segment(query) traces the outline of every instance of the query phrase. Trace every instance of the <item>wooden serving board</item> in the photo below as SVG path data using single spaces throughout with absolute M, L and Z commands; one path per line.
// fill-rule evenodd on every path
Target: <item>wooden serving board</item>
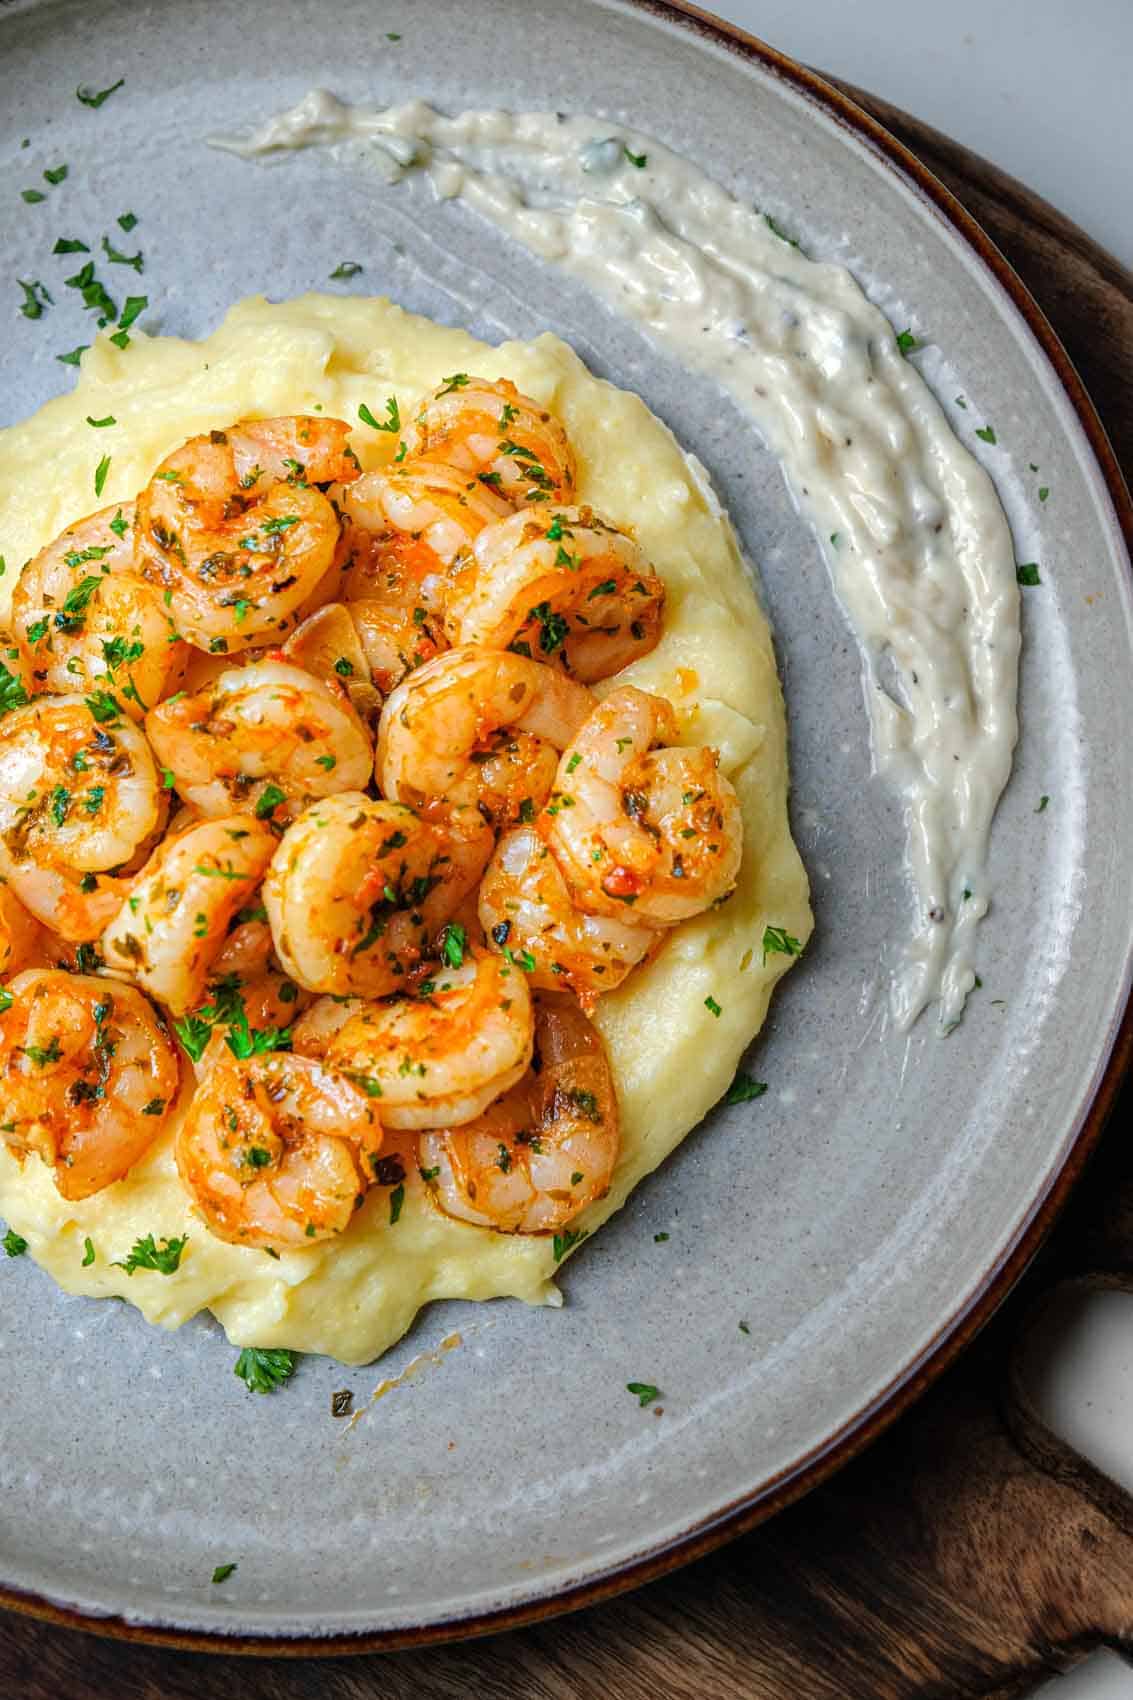
M 0 1612 L 0 1694 L 18 1700 L 276 1700 L 493 1700 L 995 1700 L 1028 1694 L 1043 1676 L 1065 1669 L 1101 1642 L 1133 1658 L 1133 1500 L 1044 1429 L 1010 1365 L 1058 1283 L 1133 1287 L 1133 1158 L 1122 1139 L 1133 1105 L 1128 1087 L 1109 1139 L 1041 1260 L 967 1356 L 866 1455 L 777 1519 L 700 1562 L 629 1596 L 521 1631 L 436 1650 L 316 1661 L 208 1656 L 107 1640 Z M 1128 476 L 1133 470 L 1133 276 L 1054 209 L 984 160 L 872 96 L 846 89 L 941 177 L 993 237 L 1051 319 L 1093 397 Z

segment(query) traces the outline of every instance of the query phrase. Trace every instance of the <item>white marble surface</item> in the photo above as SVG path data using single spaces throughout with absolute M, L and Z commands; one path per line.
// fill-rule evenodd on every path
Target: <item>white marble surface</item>
M 940 7 L 921 0 L 714 0 L 718 12 L 805 62 L 870 89 L 985 155 L 1042 194 L 1129 265 L 1133 263 L 1133 101 L 1128 90 L 1133 63 L 1133 0 L 952 0 Z M 1062 1434 L 1133 1489 L 1133 1298 L 1110 1294 L 1052 1319 L 1031 1368 L 1042 1409 Z M 1133 1700 L 1133 1669 L 1104 1651 L 1040 1690 L 1042 1700 Z

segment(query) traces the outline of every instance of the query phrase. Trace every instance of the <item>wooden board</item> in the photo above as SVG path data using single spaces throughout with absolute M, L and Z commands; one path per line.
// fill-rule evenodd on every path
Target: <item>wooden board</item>
M 1042 1260 L 967 1357 L 865 1457 L 770 1524 L 698 1563 L 628 1597 L 509 1635 L 430 1651 L 302 1663 L 189 1654 L 105 1640 L 0 1613 L 0 1694 L 18 1700 L 308 1700 L 493 1700 L 921 1700 L 1010 1700 L 1103 1641 L 1133 1658 L 1133 1500 L 1050 1435 L 1031 1409 L 1019 1380 L 1002 1369 L 1058 1278 L 1133 1287 L 1133 1158 L 1111 1137 Z M 1059 332 L 1098 406 L 1127 474 L 1133 458 L 1133 277 L 1046 203 L 975 155 L 878 100 L 849 90 L 927 163 L 980 220 L 1019 272 Z M 1124 1130 L 1133 1104 L 1129 1091 L 1115 1121 Z

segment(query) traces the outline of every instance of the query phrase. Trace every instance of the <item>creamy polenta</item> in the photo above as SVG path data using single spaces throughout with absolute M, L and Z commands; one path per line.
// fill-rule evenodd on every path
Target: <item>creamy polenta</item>
M 235 307 L 219 330 L 201 344 L 137 335 L 125 351 L 101 337 L 84 358 L 77 388 L 0 437 L 0 547 L 11 565 L 22 562 L 84 512 L 135 495 L 165 456 L 187 438 L 245 417 L 317 412 L 354 422 L 363 403 L 379 418 L 392 394 L 404 411 L 454 370 L 508 378 L 562 419 L 579 459 L 578 500 L 635 535 L 667 587 L 664 632 L 659 647 L 616 677 L 670 699 L 686 742 L 714 746 L 743 806 L 744 851 L 737 889 L 728 902 L 672 930 L 656 958 L 599 1002 L 594 1018 L 608 1049 L 621 1110 L 621 1151 L 610 1193 L 572 1222 L 570 1243 L 599 1227 L 727 1090 L 743 1049 L 763 1023 L 774 982 L 792 965 L 792 954 L 763 950 L 768 926 L 804 944 L 812 928 L 806 876 L 788 828 L 785 717 L 770 636 L 729 525 L 698 468 L 639 399 L 592 377 L 571 350 L 553 335 L 494 349 L 381 301 L 310 296 L 277 306 L 256 298 Z M 174 1328 L 203 1309 L 213 1311 L 235 1344 L 324 1352 L 351 1364 L 369 1361 L 395 1343 L 429 1299 L 513 1297 L 554 1304 L 562 1239 L 499 1234 L 446 1217 L 430 1201 L 406 1134 L 387 1142 L 407 1158 L 404 1200 L 395 1212 L 388 1187 L 374 1186 L 342 1236 L 274 1256 L 212 1236 L 181 1185 L 173 1157 L 174 1120 L 127 1178 L 80 1202 L 66 1202 L 38 1157 L 19 1162 L 0 1144 L 0 1215 L 27 1240 L 31 1254 L 69 1293 L 129 1299 L 150 1321 Z M 139 1237 L 189 1237 L 179 1268 L 172 1274 L 116 1267 Z M 391 459 L 397 442 L 359 424 L 352 445 L 367 471 Z M 108 455 L 101 495 L 95 497 L 95 468 Z M 0 583 L 0 618 L 10 596 L 11 574 Z M 94 432 L 86 421 L 110 415 L 116 423 Z

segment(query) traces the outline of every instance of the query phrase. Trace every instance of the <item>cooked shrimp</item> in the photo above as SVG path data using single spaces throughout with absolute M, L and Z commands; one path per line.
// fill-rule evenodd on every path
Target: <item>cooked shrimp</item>
M 256 889 L 278 843 L 268 824 L 251 815 L 235 815 L 203 822 L 163 842 L 132 883 L 130 895 L 104 933 L 101 948 L 107 967 L 130 976 L 176 1015 L 184 1014 L 199 998 L 211 965 L 226 942 L 230 920 Z
M 404 434 L 411 465 L 416 457 L 442 462 L 493 487 L 516 505 L 550 501 L 571 501 L 576 478 L 575 457 L 561 424 L 547 411 L 504 378 L 494 382 L 457 373 L 424 401 Z
M 331 686 L 336 694 L 343 689 L 358 714 L 366 724 L 376 719 L 382 705 L 382 694 L 373 682 L 369 658 L 350 610 L 342 602 L 330 602 L 306 617 L 282 646 L 281 654 L 284 659 Z
M 340 420 L 300 416 L 256 421 L 250 420 L 190 440 L 166 458 L 137 500 L 136 559 L 142 578 L 170 593 L 170 607 L 179 631 L 200 648 L 222 652 L 240 650 L 285 632 L 333 562 L 339 539 L 339 519 L 330 501 L 315 485 L 357 477 L 358 465 L 347 445 L 349 427 Z
M 173 773 L 179 794 L 201 813 L 215 817 L 254 805 L 257 813 L 269 814 L 285 803 L 295 812 L 311 799 L 358 788 L 368 781 L 373 758 L 370 735 L 343 692 L 278 658 L 270 657 L 224 671 L 198 694 L 173 698 L 149 712 L 145 728 L 158 760 Z
M 105 874 L 129 864 L 161 823 L 166 805 L 159 776 L 143 732 L 121 714 L 116 698 L 102 694 L 38 698 L 5 716 L 0 751 L 0 871 L 24 906 L 39 920 L 73 942 L 96 938 L 123 900 L 122 882 Z
M 294 1047 L 300 1054 L 324 1054 L 327 1066 L 346 1073 L 380 1094 L 382 1119 L 389 1128 L 404 1129 L 460 1125 L 480 1115 L 491 1101 L 521 1078 L 531 1059 L 533 1032 L 531 997 L 523 973 L 497 956 L 470 950 L 455 929 L 449 929 L 444 946 L 448 959 L 437 965 L 412 995 L 385 1002 L 362 1000 L 341 1005 L 323 998 L 301 1017 L 294 1029 Z
M 5 881 L 0 876 L 0 978 L 22 967 L 34 951 L 39 941 L 40 929 L 35 919 L 25 908 Z
M 497 824 L 532 817 L 549 793 L 557 764 L 556 752 L 564 748 L 594 706 L 588 690 L 557 672 L 520 656 L 465 646 L 442 655 L 407 677 L 386 701 L 379 727 L 376 775 L 383 794 L 414 805 L 429 796 L 482 807 Z
M 616 917 L 586 914 L 574 905 L 567 883 L 550 850 L 532 827 L 518 827 L 501 837 L 480 885 L 478 919 L 496 948 L 524 966 L 532 987 L 573 990 L 585 1003 L 617 986 L 658 943 L 657 930 L 632 923 L 630 913 Z
M 361 477 L 341 495 L 346 517 L 374 539 L 375 556 L 367 571 L 385 570 L 398 576 L 403 589 L 409 584 L 416 585 L 416 598 L 432 608 L 442 596 L 445 571 L 485 526 L 508 516 L 509 504 L 483 483 L 446 465 L 421 459 L 401 468 L 371 472 Z
M 402 988 L 408 972 L 426 953 L 430 940 L 477 881 L 492 851 L 491 829 L 474 807 L 438 808 L 423 814 L 397 802 L 377 801 L 353 791 L 311 806 L 282 835 L 262 890 L 280 962 L 300 985 L 319 992 L 381 996 Z
M 350 540 L 350 563 L 342 579 L 340 591 L 358 633 L 372 678 L 382 692 L 388 694 L 407 673 L 448 647 L 443 624 L 445 582 L 437 554 L 422 538 L 395 532 L 383 536 L 370 533 L 344 515 L 344 535 Z
M 742 819 L 735 790 L 720 771 L 714 749 L 671 747 L 678 736 L 673 711 L 666 701 L 626 685 L 613 690 L 596 708 L 560 762 L 555 788 L 539 825 L 580 907 L 591 913 L 622 918 L 631 910 L 634 923 L 664 928 L 697 914 L 731 894 L 742 855 Z
M 180 1176 L 214 1236 L 229 1242 L 253 1247 L 298 1248 L 343 1232 L 372 1181 L 383 1134 L 375 1104 L 360 1087 L 311 1059 L 278 1053 L 218 1063 L 202 1079 L 174 1143 Z
M 437 1203 L 449 1215 L 506 1233 L 548 1233 L 561 1229 L 608 1190 L 619 1149 L 619 1120 L 615 1086 L 600 1036 L 569 996 L 541 996 L 535 1011 L 535 1064 L 522 1081 L 469 1125 L 421 1134 L 418 1159 Z
M 13 593 L 12 616 L 19 646 L 39 691 L 61 693 L 108 687 L 120 697 L 123 711 L 136 720 L 176 682 L 188 652 L 157 592 L 138 575 L 134 563 L 134 503 L 111 506 L 69 527 L 24 566 Z
M 34 1153 L 55 1170 L 56 1189 L 69 1201 L 85 1198 L 125 1176 L 146 1152 L 161 1131 L 178 1088 L 179 1071 L 175 1052 L 157 1014 L 136 989 L 103 979 L 53 970 L 32 970 L 16 976 L 7 988 L 13 1002 L 0 1017 L 0 1073 L 4 1103 L 3 1139 L 16 1155 Z
M 448 596 L 446 630 L 452 643 L 472 643 L 496 649 L 512 648 L 542 660 L 555 658 L 580 680 L 591 682 L 611 675 L 657 647 L 666 590 L 638 544 L 585 507 L 523 512 L 481 531 L 455 575 Z

